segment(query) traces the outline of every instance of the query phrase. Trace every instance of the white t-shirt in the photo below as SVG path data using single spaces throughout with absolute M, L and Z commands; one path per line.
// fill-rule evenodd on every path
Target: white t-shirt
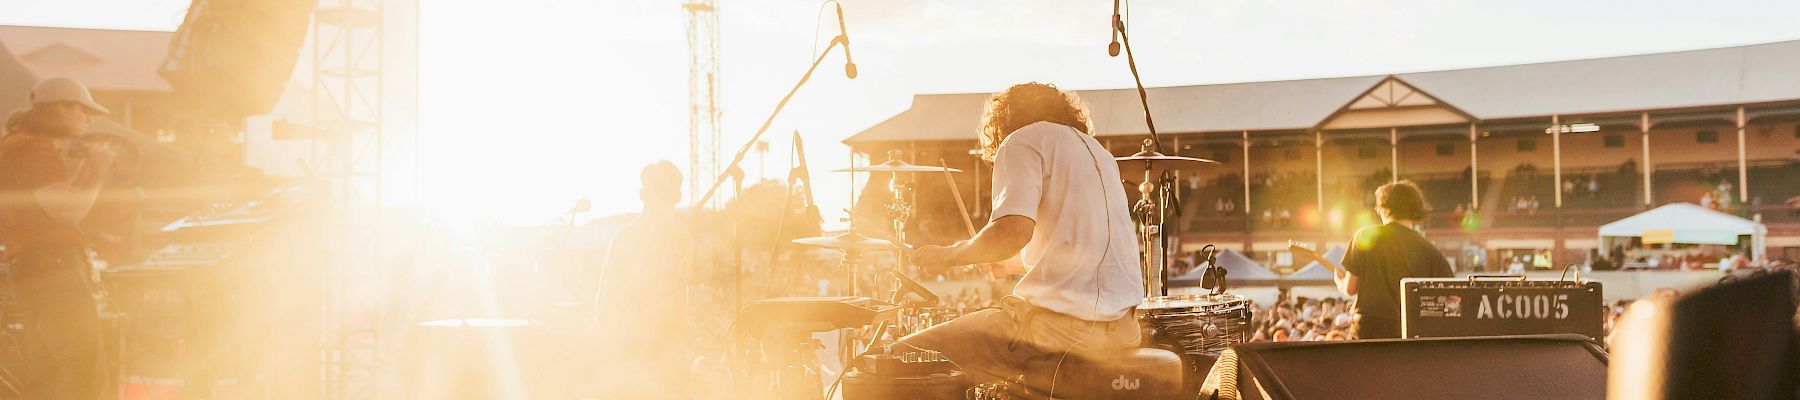
M 1135 231 L 1118 169 L 1110 153 L 1095 139 L 1069 126 L 1040 121 L 1013 132 L 999 146 L 994 164 L 991 221 L 1014 214 L 1035 220 L 1034 234 L 1022 251 L 1021 261 L 1028 270 L 1014 289 L 1014 294 L 1040 307 L 1089 321 L 1111 321 L 1125 316 L 1128 310 L 1144 301 L 1145 290 Z

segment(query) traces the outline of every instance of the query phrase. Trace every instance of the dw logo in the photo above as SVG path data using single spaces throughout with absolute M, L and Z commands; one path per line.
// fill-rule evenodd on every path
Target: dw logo
M 1129 390 L 1137 390 L 1140 386 L 1140 379 L 1134 378 L 1129 380 L 1123 375 L 1121 375 L 1111 382 L 1112 389 L 1116 391 Z

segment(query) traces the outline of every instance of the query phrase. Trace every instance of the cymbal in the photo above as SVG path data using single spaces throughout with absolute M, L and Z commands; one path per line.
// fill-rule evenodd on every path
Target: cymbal
M 1170 170 L 1180 170 L 1195 169 L 1208 164 L 1217 164 L 1216 161 L 1198 158 L 1166 155 L 1153 151 L 1146 150 L 1129 156 L 1116 158 L 1122 179 L 1132 179 L 1137 176 L 1140 180 L 1147 162 L 1152 169 L 1152 173 L 1158 175 L 1162 172 Z
M 793 243 L 810 246 L 850 250 L 893 250 L 897 247 L 890 241 L 866 237 L 854 232 L 847 232 L 842 234 L 831 236 L 811 237 L 792 240 Z
M 860 167 L 853 167 L 833 170 L 833 172 L 939 172 L 947 170 L 950 172 L 962 172 L 958 169 L 936 166 L 914 165 L 897 160 L 891 160 L 884 163 Z

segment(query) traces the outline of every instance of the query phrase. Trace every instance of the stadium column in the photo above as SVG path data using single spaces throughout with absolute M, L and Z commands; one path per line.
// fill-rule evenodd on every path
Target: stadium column
M 1561 188 L 1562 182 L 1560 148 L 1560 138 L 1562 130 L 1562 126 L 1558 115 L 1553 115 L 1551 129 L 1553 137 L 1553 167 L 1554 205 L 1558 210 L 1558 224 L 1559 228 L 1561 224 L 1560 217 L 1560 211 L 1563 205 L 1562 192 Z
M 1736 111 L 1737 145 L 1738 169 L 1738 175 L 1739 179 L 1738 186 L 1740 193 L 1738 198 L 1741 203 L 1748 205 L 1750 200 L 1748 195 L 1747 166 L 1745 141 L 1746 123 L 1747 123 L 1745 109 L 1743 106 L 1739 106 Z
M 1556 263 L 1567 259 L 1562 254 L 1564 247 L 1564 243 L 1562 235 L 1563 218 L 1562 183 L 1560 147 L 1560 137 L 1563 130 L 1559 115 L 1553 115 L 1551 129 L 1553 137 L 1553 188 L 1555 203 L 1556 232 L 1551 256 L 1553 269 Z
M 1479 209 L 1479 188 L 1478 184 L 1477 147 L 1477 128 L 1475 123 L 1470 123 L 1469 128 L 1470 166 L 1470 174 L 1469 178 L 1471 183 L 1471 201 L 1470 212 Z
M 1324 180 L 1323 175 L 1323 145 L 1322 130 L 1315 130 L 1315 161 L 1316 167 L 1315 171 L 1316 185 L 1316 204 L 1318 215 L 1324 215 L 1326 206 L 1323 201 L 1323 184 Z
M 1390 182 L 1398 182 L 1398 176 L 1397 131 L 1397 127 L 1390 127 L 1390 158 L 1391 162 L 1390 173 L 1391 173 Z
M 1242 150 L 1243 174 L 1240 180 L 1243 186 L 1243 203 L 1242 208 L 1246 216 L 1245 221 L 1245 232 L 1251 232 L 1250 203 L 1251 198 L 1250 189 L 1250 142 L 1248 138 L 1247 130 L 1241 132 L 1242 138 Z M 1249 248 L 1250 235 L 1245 234 L 1245 248 Z
M 1648 206 L 1653 204 L 1652 190 L 1652 167 L 1650 157 L 1650 136 L 1651 124 L 1648 112 L 1643 112 L 1641 115 L 1640 128 L 1642 136 L 1642 155 L 1641 172 L 1643 183 L 1643 204 Z

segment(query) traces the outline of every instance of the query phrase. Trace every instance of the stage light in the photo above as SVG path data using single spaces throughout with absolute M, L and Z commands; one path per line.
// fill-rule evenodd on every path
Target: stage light
M 1576 124 L 1570 124 L 1554 126 L 1545 129 L 1545 134 L 1550 134 L 1555 133 L 1560 127 L 1561 133 L 1570 133 L 1593 132 L 1599 131 L 1599 127 L 1595 124 L 1589 123 L 1578 123 Z

